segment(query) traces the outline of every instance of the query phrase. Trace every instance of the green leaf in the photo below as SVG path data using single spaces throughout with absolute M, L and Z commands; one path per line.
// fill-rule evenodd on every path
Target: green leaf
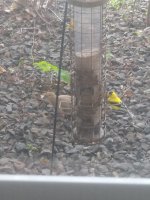
M 106 53 L 105 57 L 106 55 L 106 61 L 111 60 L 109 59 L 113 58 L 113 55 L 110 50 L 107 50 Z
M 58 67 L 53 65 L 50 63 L 46 61 L 41 61 L 39 62 L 33 63 L 34 66 L 43 72 L 49 72 L 54 71 L 58 72 Z
M 121 7 L 125 2 L 125 0 L 110 0 L 110 2 L 109 2 L 111 6 L 117 10 L 119 10 Z
M 61 70 L 61 80 L 66 83 L 69 84 L 70 84 L 71 78 L 70 73 L 66 70 Z
M 42 61 L 34 63 L 33 62 L 33 66 L 34 66 L 38 69 L 45 73 L 52 72 L 54 72 L 58 74 L 59 68 L 57 66 L 53 65 L 50 63 L 46 61 Z M 62 69 L 61 72 L 61 81 L 66 82 L 64 83 L 70 84 L 71 77 L 69 71 L 65 70 Z
M 58 72 L 59 70 L 60 69 L 56 66 L 52 65 L 51 67 L 52 71 Z

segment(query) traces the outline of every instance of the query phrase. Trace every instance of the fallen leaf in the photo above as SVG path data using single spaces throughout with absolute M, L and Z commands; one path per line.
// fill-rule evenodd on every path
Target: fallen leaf
M 6 70 L 4 68 L 0 66 L 0 74 L 2 74 L 6 72 Z

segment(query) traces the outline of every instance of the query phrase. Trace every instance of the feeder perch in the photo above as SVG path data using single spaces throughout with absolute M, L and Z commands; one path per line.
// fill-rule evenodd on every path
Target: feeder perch
M 107 0 L 73 0 L 68 0 L 71 5 L 73 15 L 72 19 L 74 26 L 73 35 L 75 59 L 75 73 L 73 80 L 74 89 L 74 93 L 76 100 L 74 111 L 75 115 L 75 122 L 74 135 L 77 140 L 82 143 L 91 143 L 100 141 L 102 126 L 102 113 L 103 91 L 103 83 L 102 79 L 103 73 L 101 59 L 102 61 L 102 25 L 103 5 Z

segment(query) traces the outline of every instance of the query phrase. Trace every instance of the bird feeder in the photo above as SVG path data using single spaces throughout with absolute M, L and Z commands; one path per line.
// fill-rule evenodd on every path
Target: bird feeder
M 102 19 L 103 5 L 107 0 L 68 0 L 71 5 L 72 9 L 73 17 L 72 19 L 73 23 L 73 35 L 75 58 L 75 73 L 73 81 L 74 85 L 74 94 L 76 98 L 75 109 L 76 121 L 75 125 L 74 134 L 75 138 L 80 142 L 84 143 L 95 142 L 99 141 L 101 136 L 102 112 L 103 93 L 102 70 Z

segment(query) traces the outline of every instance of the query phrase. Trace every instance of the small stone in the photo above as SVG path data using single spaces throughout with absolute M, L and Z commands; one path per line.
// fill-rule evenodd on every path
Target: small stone
M 41 156 L 45 156 L 49 158 L 51 155 L 51 151 L 48 149 L 43 149 L 40 154 Z
M 0 147 L 0 157 L 2 157 L 4 153 L 4 148 L 2 147 Z
M 146 134 L 150 134 L 150 126 L 147 126 L 144 130 L 145 135 Z
M 46 126 L 50 124 L 50 121 L 45 117 L 41 117 L 37 119 L 34 123 L 34 124 L 44 126 Z
M 147 154 L 150 155 L 150 150 L 149 151 L 148 149 Z
M 28 152 L 28 150 L 25 143 L 19 142 L 18 141 L 15 145 L 15 148 L 18 153 L 23 152 Z
M 108 170 L 107 166 L 99 164 L 94 167 L 98 170 L 96 171 L 99 171 L 101 173 L 107 173 L 108 171 Z
M 133 83 L 133 85 L 138 87 L 139 85 L 139 87 L 143 85 L 141 81 L 137 80 L 136 79 Z
M 3 166 L 7 164 L 10 160 L 9 158 L 1 158 L 0 161 L 0 166 Z
M 140 130 L 142 129 L 143 131 L 145 127 L 145 122 L 138 121 L 136 122 L 135 123 L 135 127 Z
M 41 128 L 33 127 L 31 129 L 31 133 L 37 135 L 38 137 L 45 136 L 48 132 L 49 134 L 50 130 L 45 128 L 39 129 Z
M 128 133 L 126 136 L 127 140 L 130 142 L 134 142 L 135 140 L 135 134 L 133 133 Z
M 140 162 L 133 162 L 133 166 L 135 169 L 139 169 L 142 170 L 143 168 L 143 167 Z
M 1 105 L 0 106 L 0 111 L 1 113 L 4 112 L 5 106 Z
M 50 170 L 48 169 L 42 169 L 42 174 L 45 175 L 50 175 Z
M 149 140 L 150 140 L 150 132 L 149 134 L 144 137 Z
M 25 168 L 25 164 L 22 162 L 15 160 L 14 160 L 13 164 L 16 171 L 20 171 Z
M 146 89 L 148 90 L 144 90 L 144 94 L 150 94 L 150 89 Z
M 39 128 L 35 127 L 32 127 L 31 129 L 31 133 L 35 134 L 39 132 Z
M 147 117 L 150 118 L 150 111 L 147 112 Z
M 145 105 L 141 103 L 140 104 L 136 104 L 136 110 L 139 112 L 147 112 L 147 105 Z
M 79 173 L 79 175 L 84 176 L 88 176 L 89 173 L 88 168 L 82 168 Z
M 114 177 L 119 177 L 119 174 L 115 171 L 113 171 L 112 174 Z
M 15 172 L 12 166 L 8 165 L 4 165 L 6 166 L 0 166 L 0 174 L 14 174 Z
M 0 119 L 0 130 L 3 129 L 6 124 L 6 123 L 1 117 Z
M 143 134 L 139 133 L 136 133 L 136 138 L 140 140 L 143 139 Z
M 12 103 L 9 103 L 6 107 L 6 109 L 8 113 L 12 113 Z
M 144 149 L 146 151 L 150 149 L 150 146 L 148 144 L 142 143 L 141 145 L 142 149 Z
M 12 129 L 10 129 L 7 131 L 10 135 L 15 136 L 15 131 Z
M 128 171 L 130 166 L 129 163 L 112 163 L 113 168 L 116 168 L 124 171 Z
M 74 154 L 79 152 L 80 151 L 76 148 L 71 148 L 73 149 L 67 149 L 65 152 L 68 154 Z
M 105 142 L 106 147 L 110 149 L 110 147 L 111 149 L 114 141 L 113 138 L 107 138 Z

